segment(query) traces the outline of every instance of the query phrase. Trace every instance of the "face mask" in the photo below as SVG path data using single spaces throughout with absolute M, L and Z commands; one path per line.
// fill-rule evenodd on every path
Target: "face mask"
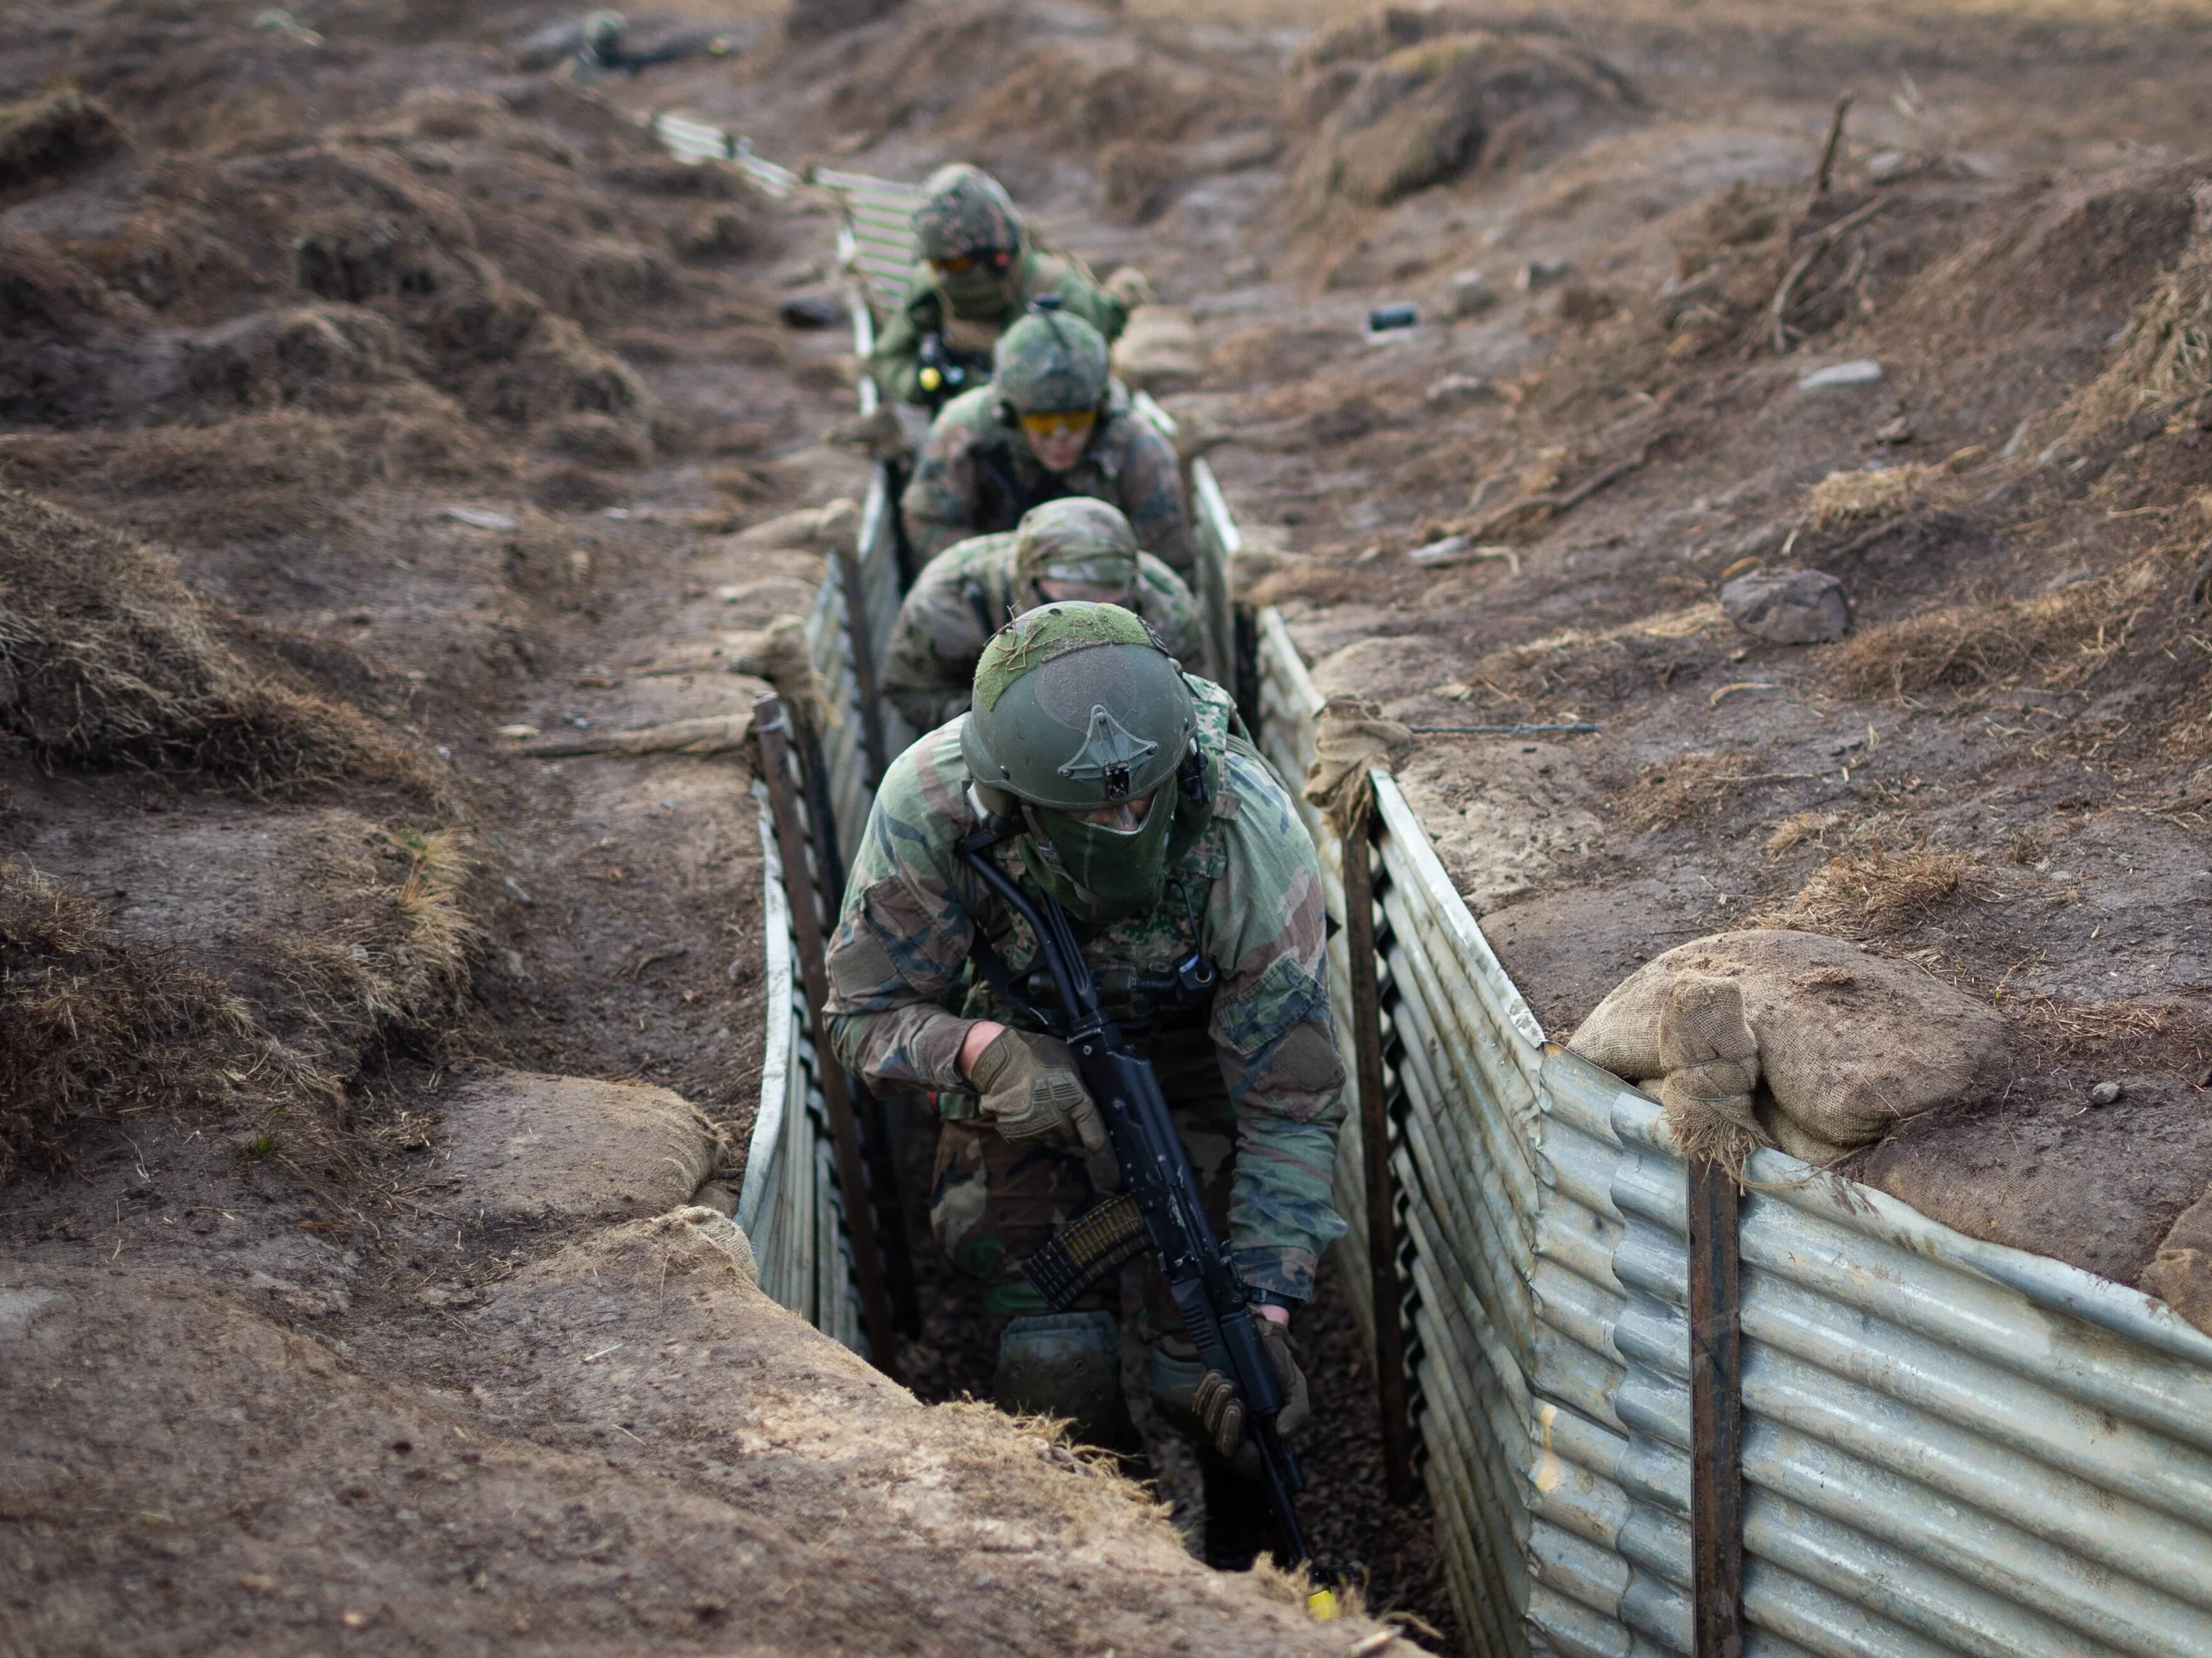
M 939 271 L 937 286 L 954 315 L 971 320 L 989 320 L 1000 317 L 1007 307 L 1006 278 L 981 266 L 957 275 Z
M 1170 829 L 1176 817 L 1176 791 L 1172 782 L 1155 791 L 1145 822 L 1134 829 L 1122 830 L 1086 822 L 1061 812 L 1030 808 L 1026 859 L 1041 885 L 1079 919 L 1091 922 L 1109 921 L 1141 914 L 1158 905 L 1164 890 Z

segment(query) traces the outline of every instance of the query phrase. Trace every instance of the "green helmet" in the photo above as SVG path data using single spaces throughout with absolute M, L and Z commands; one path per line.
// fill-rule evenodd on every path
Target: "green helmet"
M 1107 342 L 1090 323 L 1063 310 L 1037 310 L 1020 319 L 1000 337 L 995 349 L 994 380 L 1006 401 L 1020 415 L 1071 412 L 1103 408 L 1108 395 L 1111 375 Z
M 1039 884 L 1083 920 L 1103 921 L 1148 911 L 1163 896 L 1168 860 L 1201 829 L 1209 810 L 1203 786 L 1194 793 L 1181 787 L 1177 774 L 1195 755 L 1195 704 L 1176 663 L 1135 615 L 1113 605 L 1061 602 L 1020 616 L 991 639 L 979 663 L 962 740 L 963 756 L 985 805 L 1005 814 L 1018 809 L 1029 830 L 1020 842 L 1025 862 Z M 1127 823 L 1097 823 L 1070 814 L 1128 806 Z
M 1127 592 L 1138 586 L 1139 549 L 1127 517 L 1113 505 L 1088 496 L 1060 497 L 1030 509 L 1018 523 L 1014 544 L 1014 573 L 1018 589 L 1029 590 L 1040 581 L 1066 582 Z
M 924 184 L 925 198 L 912 216 L 919 252 L 925 260 L 939 261 L 997 252 L 1012 254 L 1022 246 L 1024 226 L 1006 191 L 992 175 L 971 165 L 956 162 L 937 169 Z

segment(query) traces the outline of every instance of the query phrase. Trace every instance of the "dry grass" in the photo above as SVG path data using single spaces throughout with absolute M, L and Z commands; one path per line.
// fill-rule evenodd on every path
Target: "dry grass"
M 1755 756 L 1693 751 L 1644 768 L 1633 786 L 1607 803 L 1616 823 L 1630 835 L 1638 835 L 1686 821 L 1712 817 L 1743 783 L 1759 770 Z
M 482 931 L 468 913 L 464 901 L 476 867 L 466 837 L 453 831 L 400 830 L 391 839 L 409 855 L 409 869 L 396 888 L 380 888 L 365 923 L 318 938 L 291 937 L 270 941 L 289 968 L 289 976 L 318 1045 L 329 1048 L 341 1062 L 393 1029 L 441 1025 L 458 1013 L 468 983 L 470 963 L 482 944 Z
M 334 1104 L 336 1087 L 262 1028 L 251 1008 L 220 982 L 186 964 L 180 949 L 129 944 L 115 936 L 97 903 L 42 875 L 19 858 L 0 863 L 0 1181 L 27 1161 L 55 1165 L 65 1161 L 60 1138 L 73 1120 L 218 1100 L 251 1076 L 258 1094 L 278 1110 Z
M 2033 671 L 2056 684 L 2077 683 L 2125 647 L 2160 577 L 2156 567 L 2146 560 L 2106 578 L 2030 599 L 1952 606 L 1863 631 L 1831 656 L 1827 670 L 1845 693 L 1861 698 L 1903 697 L 1946 686 L 1969 688 L 2013 683 Z
M 2197 228 L 2178 261 L 2136 312 L 2118 357 L 2078 398 L 2069 434 L 2074 447 L 2087 447 L 2144 412 L 2176 404 L 2212 390 L 2212 243 L 2200 205 Z
M 1964 854 L 1921 847 L 1897 854 L 1877 847 L 1863 853 L 1845 853 L 1830 859 L 1793 897 L 1781 906 L 1751 919 L 1746 925 L 1789 928 L 1851 939 L 1904 932 L 1957 896 L 1974 874 L 1974 860 Z
M 1849 523 L 1876 520 L 1901 514 L 1919 502 L 1934 480 L 1944 476 L 1941 467 L 1913 463 L 1873 471 L 1861 470 L 1832 471 L 1814 486 L 1808 495 L 1806 528 L 1816 531 Z
M 0 191 L 18 189 L 112 155 L 128 144 L 128 136 L 112 112 L 102 104 L 73 88 L 63 87 L 33 98 L 0 106 Z
M 345 427 L 319 416 L 288 410 L 201 426 L 161 426 L 132 432 L 33 433 L 0 437 L 0 480 L 69 500 L 143 535 L 176 544 L 218 546 L 302 535 L 343 535 L 349 525 L 343 502 L 368 481 L 368 440 L 349 445 Z
M 48 762 L 97 767 L 137 767 L 225 783 L 261 794 L 344 780 L 435 797 L 439 786 L 417 757 L 355 710 L 256 671 L 219 642 L 208 613 L 162 554 L 25 493 L 0 489 L 0 721 Z
M 1805 845 L 1820 846 L 1826 831 L 1838 822 L 1837 815 L 1809 811 L 1795 813 L 1777 824 L 1765 842 L 1765 850 L 1770 858 L 1781 858 Z

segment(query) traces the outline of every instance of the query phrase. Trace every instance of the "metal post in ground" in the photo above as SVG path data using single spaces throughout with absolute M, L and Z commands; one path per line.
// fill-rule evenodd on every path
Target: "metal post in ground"
M 1400 1315 L 1395 1195 L 1390 1164 L 1389 1116 L 1382 1065 L 1380 990 L 1374 911 L 1370 792 L 1344 837 L 1342 872 L 1358 1091 L 1361 1124 L 1377 1382 L 1387 1493 L 1393 1503 L 1408 1503 L 1414 1496 Z
M 1741 1359 L 1739 1315 L 1739 1186 L 1729 1172 L 1708 1158 L 1692 1158 L 1687 1176 L 1689 1352 L 1692 1421 L 1692 1527 L 1695 1658 L 1742 1658 L 1742 1604 Z
M 820 1079 L 829 1119 L 853 1262 L 872 1363 L 886 1375 L 897 1379 L 897 1337 L 876 1234 L 874 1214 L 847 1075 L 829 1053 L 823 1012 L 828 992 L 822 920 L 807 857 L 808 838 L 799 817 L 799 793 L 790 773 L 791 725 L 780 696 L 759 698 L 753 706 L 754 723 L 794 931 L 809 1017 L 820 1057 Z

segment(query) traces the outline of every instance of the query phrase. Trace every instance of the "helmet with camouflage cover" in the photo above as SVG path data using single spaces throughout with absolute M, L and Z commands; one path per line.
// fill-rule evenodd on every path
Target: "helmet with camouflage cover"
M 1204 791 L 1187 801 L 1176 775 L 1194 750 L 1197 711 L 1179 670 L 1144 623 L 1130 611 L 1103 604 L 1058 603 L 1030 611 L 994 635 L 977 665 L 972 706 L 962 734 L 963 756 L 986 806 L 1027 823 L 1022 847 L 1036 881 L 1080 919 L 1098 921 L 1141 913 L 1160 901 L 1169 859 L 1203 824 Z
M 994 380 L 1003 398 L 1018 415 L 1096 410 L 1104 406 L 1110 386 L 1110 365 L 1108 344 L 1095 327 L 1081 318 L 1057 309 L 1038 309 L 1019 319 L 1000 337 L 995 350 Z
M 953 163 L 937 169 L 924 184 L 925 198 L 912 216 L 919 251 L 925 260 L 943 261 L 996 252 L 1012 253 L 1022 246 L 1024 226 L 1006 191 L 992 175 L 968 163 Z
M 1138 586 L 1139 550 L 1127 517 L 1112 504 L 1086 496 L 1071 496 L 1048 501 L 1030 509 L 1018 525 L 1013 550 L 1015 582 L 1018 591 L 1035 591 L 1042 581 L 1128 593 Z

